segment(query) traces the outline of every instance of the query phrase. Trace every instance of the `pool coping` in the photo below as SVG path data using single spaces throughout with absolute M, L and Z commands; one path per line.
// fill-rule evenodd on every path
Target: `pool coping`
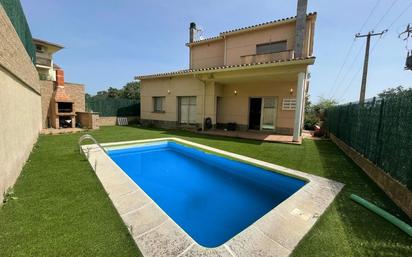
M 307 182 L 304 186 L 287 199 L 235 236 L 219 247 L 213 248 L 204 247 L 198 244 L 155 203 L 105 152 L 95 144 L 82 146 L 83 151 L 105 190 L 129 231 L 139 249 L 145 257 L 152 257 L 173 256 L 177 257 L 202 256 L 246 257 L 271 256 L 289 256 L 298 244 L 309 231 L 343 188 L 344 184 L 335 181 L 263 161 L 174 137 L 161 138 L 120 142 L 101 144 L 104 148 L 109 150 L 130 147 L 136 144 L 166 141 L 173 141 L 214 153 L 225 156 L 265 168 L 278 171 L 283 174 L 306 180 Z

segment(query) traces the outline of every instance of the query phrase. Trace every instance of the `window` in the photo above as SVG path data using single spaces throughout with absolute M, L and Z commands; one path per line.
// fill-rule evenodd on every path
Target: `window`
M 287 41 L 277 41 L 279 42 L 268 43 L 256 45 L 256 54 L 266 54 L 279 52 L 286 51 L 287 49 Z
M 295 110 L 296 108 L 296 99 L 294 98 L 284 98 L 283 101 L 282 106 L 282 110 Z
M 156 112 L 165 112 L 164 106 L 165 98 L 166 97 L 153 97 L 153 107 L 154 105 L 153 111 Z
M 195 124 L 196 122 L 196 97 L 194 96 L 185 97 L 187 96 L 183 97 L 179 97 L 179 115 L 180 123 L 183 124 Z
M 40 45 L 36 45 L 36 52 L 43 53 L 44 51 L 44 47 Z

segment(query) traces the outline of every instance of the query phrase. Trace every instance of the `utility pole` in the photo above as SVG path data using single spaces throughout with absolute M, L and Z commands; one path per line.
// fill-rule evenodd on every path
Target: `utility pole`
M 405 30 L 406 31 L 404 31 L 399 34 L 399 38 L 400 38 L 405 41 L 410 37 L 412 37 L 412 28 L 411 24 L 408 24 Z M 405 33 L 405 38 L 402 39 L 402 37 Z
M 405 65 L 405 70 L 412 70 L 412 49 L 411 51 L 408 47 L 408 42 L 409 38 L 412 38 L 412 27 L 409 23 L 406 28 L 403 32 L 399 34 L 399 38 L 406 42 L 407 55 Z M 401 37 L 405 36 L 404 37 L 404 38 Z
M 389 30 L 385 30 L 380 33 L 374 33 L 374 31 L 371 31 L 367 34 L 362 35 L 359 33 L 355 35 L 355 40 L 356 38 L 360 38 L 367 37 L 365 54 L 363 71 L 361 87 L 360 93 L 359 104 L 363 106 L 365 99 L 366 87 L 368 68 L 369 57 L 370 43 L 371 37 L 376 36 L 381 36 Z

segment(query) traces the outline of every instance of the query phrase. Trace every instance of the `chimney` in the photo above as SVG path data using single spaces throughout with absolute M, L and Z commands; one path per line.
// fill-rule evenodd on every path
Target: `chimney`
M 56 72 L 56 80 L 57 86 L 64 86 L 64 71 L 62 69 L 58 69 L 54 72 Z
M 196 30 L 196 25 L 193 21 L 192 23 L 191 21 L 189 30 L 190 32 L 189 43 L 193 43 L 194 41 L 195 34 L 197 29 Z
M 64 83 L 64 70 L 60 69 L 56 69 L 56 87 L 54 93 L 54 98 L 55 102 L 72 102 L 72 101 L 69 95 L 65 92 Z
M 296 25 L 295 41 L 294 52 L 294 56 L 295 58 L 299 58 L 303 57 L 303 48 L 305 37 L 306 32 L 307 4 L 308 0 L 298 0 L 297 6 Z

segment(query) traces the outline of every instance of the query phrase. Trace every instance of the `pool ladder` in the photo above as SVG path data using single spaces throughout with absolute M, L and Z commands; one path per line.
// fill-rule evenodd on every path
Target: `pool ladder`
M 108 152 L 97 142 L 97 141 L 94 137 L 89 134 L 86 134 L 80 137 L 78 142 L 80 154 L 83 152 L 81 146 L 82 142 L 86 140 L 90 140 L 92 141 L 101 149 L 106 153 Z

